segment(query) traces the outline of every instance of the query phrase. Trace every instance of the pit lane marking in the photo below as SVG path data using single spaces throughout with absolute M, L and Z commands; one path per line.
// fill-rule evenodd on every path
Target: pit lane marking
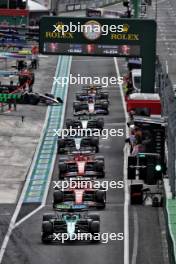
M 123 170 L 124 176 L 124 264 L 129 264 L 129 213 L 128 209 L 129 205 L 129 192 L 128 188 L 127 171 L 127 151 L 128 151 L 126 147 L 124 147 L 124 166 Z M 121 97 L 122 101 L 123 108 L 125 116 L 126 123 L 127 124 L 128 117 L 125 100 L 123 94 L 123 88 L 121 84 L 119 84 Z M 118 63 L 116 57 L 114 57 L 115 70 L 118 78 L 120 75 Z M 126 124 L 126 138 L 127 137 L 129 136 L 129 132 Z
M 134 222 L 134 233 L 133 248 L 132 259 L 132 263 L 130 264 L 136 264 L 137 258 L 138 247 L 139 231 L 138 216 L 136 208 L 134 208 L 134 214 L 133 212 Z

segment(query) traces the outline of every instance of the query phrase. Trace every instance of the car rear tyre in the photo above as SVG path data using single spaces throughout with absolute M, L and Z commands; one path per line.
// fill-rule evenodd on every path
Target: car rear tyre
M 76 112 L 80 110 L 80 104 L 76 102 L 74 102 L 73 105 L 73 107 L 75 111 Z
M 72 128 L 74 124 L 73 120 L 69 119 L 66 120 L 66 125 L 67 129 L 70 129 L 71 126 Z
M 95 160 L 99 161 L 103 161 L 104 164 L 104 156 L 98 155 L 96 157 L 95 155 Z
M 100 221 L 100 216 L 97 214 L 89 214 L 88 217 L 94 221 Z
M 67 170 L 67 164 L 65 163 L 59 163 L 59 169 L 60 173 L 65 173 Z
M 55 214 L 53 213 L 45 213 L 43 216 L 43 222 L 46 221 L 50 221 L 51 219 L 55 219 Z
M 100 232 L 100 222 L 98 221 L 92 221 L 90 225 L 90 230 L 92 235 L 97 234 L 101 233 Z
M 96 193 L 96 201 L 99 202 L 104 202 L 106 198 L 105 192 L 102 190 L 97 190 Z
M 43 243 L 47 244 L 51 241 L 48 239 L 48 236 L 52 234 L 53 232 L 53 227 L 51 223 L 47 221 L 44 221 L 42 224 L 42 235 L 41 239 Z
M 48 222 L 49 221 L 44 221 L 42 224 L 42 230 L 43 234 L 49 235 L 52 234 L 53 230 L 53 228 L 52 223 Z
M 58 147 L 60 148 L 64 148 L 65 146 L 65 140 L 63 139 L 59 139 L 58 142 Z
M 100 160 L 99 159 L 96 163 L 96 169 L 99 173 L 100 172 L 104 170 L 104 162 Z
M 56 192 L 55 190 L 53 194 L 54 204 L 59 204 L 59 203 L 63 202 L 63 192 L 60 190 L 57 190 Z
M 98 128 L 103 129 L 104 127 L 104 119 L 103 118 L 99 118 L 97 121 L 97 124 Z
M 40 101 L 40 97 L 38 95 L 32 94 L 33 95 L 29 95 L 29 104 L 33 105 L 37 105 Z

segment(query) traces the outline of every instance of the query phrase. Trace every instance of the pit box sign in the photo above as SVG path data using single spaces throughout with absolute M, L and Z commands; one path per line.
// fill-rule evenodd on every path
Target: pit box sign
M 56 55 L 99 56 L 124 57 L 142 57 L 142 88 L 141 92 L 150 93 L 154 93 L 155 73 L 156 40 L 156 22 L 153 20 L 127 19 L 94 18 L 47 17 L 43 17 L 40 21 L 40 40 L 39 44 L 40 52 L 44 54 Z

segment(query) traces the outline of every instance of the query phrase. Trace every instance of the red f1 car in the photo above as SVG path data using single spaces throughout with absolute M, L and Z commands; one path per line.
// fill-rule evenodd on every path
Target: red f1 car
M 89 207 L 95 207 L 98 209 L 104 209 L 106 204 L 106 192 L 104 189 L 100 189 L 94 188 L 94 182 L 92 181 L 76 180 L 78 181 L 74 181 L 74 186 L 71 186 L 71 185 L 67 188 L 63 190 L 59 189 L 60 190 L 55 190 L 53 194 L 53 208 L 58 210 L 81 209 L 85 209 Z
M 60 158 L 59 163 L 59 179 L 63 179 L 67 177 L 71 177 L 82 176 L 91 177 L 104 178 L 105 174 L 104 167 L 104 157 L 102 156 L 98 156 L 91 154 L 87 154 L 89 155 L 79 153 L 78 154 L 70 155 L 67 157 Z

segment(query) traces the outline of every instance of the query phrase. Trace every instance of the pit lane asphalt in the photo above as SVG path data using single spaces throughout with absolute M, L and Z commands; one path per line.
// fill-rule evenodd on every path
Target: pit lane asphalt
M 48 195 L 46 207 L 42 210 L 38 212 L 14 230 L 10 238 L 2 263 L 5 264 L 36 264 L 40 263 L 53 264 L 57 263 L 70 264 L 80 263 L 87 264 L 87 263 L 100 264 L 106 263 L 111 264 L 124 264 L 123 257 L 124 250 L 123 241 L 111 241 L 107 244 L 97 244 L 95 245 L 87 243 L 83 245 L 78 244 L 72 245 L 43 245 L 40 240 L 40 233 L 43 213 L 52 211 L 51 205 L 52 201 L 52 186 L 50 186 L 50 190 Z M 139 225 L 139 239 L 137 264 L 150 264 L 148 263 L 162 264 L 162 251 L 160 241 L 160 228 L 157 220 L 158 218 L 157 209 L 138 207 L 137 210 Z M 124 193 L 122 188 L 117 190 L 109 190 L 107 194 L 107 208 L 103 211 L 99 211 L 101 218 L 101 232 L 116 233 L 123 232 L 124 218 L 123 213 Z M 100 154 L 105 155 L 106 175 L 107 180 L 123 180 L 123 157 L 124 137 L 112 137 L 107 140 L 100 140 Z M 106 59 L 100 58 L 74 57 L 72 64 L 71 71 L 73 75 L 79 74 L 82 76 L 116 76 L 113 58 Z M 122 105 L 119 88 L 115 86 L 108 88 L 110 95 L 110 115 L 105 117 L 105 128 L 125 128 L 124 125 L 125 120 Z M 66 113 L 67 118 L 72 117 L 72 104 L 75 97 L 75 93 L 80 87 L 70 86 L 68 97 Z M 130 207 L 130 264 L 132 255 L 133 243 L 134 225 L 133 208 Z M 57 180 L 57 160 L 52 180 Z
M 164 220 L 161 218 L 162 208 L 154 208 L 150 206 L 133 206 L 129 205 L 129 229 L 130 251 L 130 264 L 164 264 L 163 258 L 162 239 L 161 235 L 165 230 L 165 226 L 160 223 Z M 125 76 L 126 74 L 127 65 L 125 59 L 118 59 L 119 70 L 121 76 Z M 135 249 L 135 244 L 137 244 L 137 252 Z M 135 257 L 135 253 L 137 254 Z M 138 237 L 137 235 L 138 232 Z
M 16 263 L 20 264 L 27 263 L 33 264 L 42 263 L 52 264 L 57 263 L 95 263 L 107 263 L 112 264 L 116 263 L 116 259 L 119 259 L 118 263 L 123 264 L 123 241 L 111 241 L 107 244 L 91 245 L 93 244 L 67 246 L 67 245 L 52 245 L 46 246 L 42 244 L 40 240 L 42 213 L 51 211 L 52 194 L 53 192 L 51 185 L 47 201 L 47 206 L 18 227 L 14 231 L 11 237 L 2 263 Z M 122 180 L 123 176 L 123 155 L 124 137 L 115 137 L 108 140 L 100 141 L 100 153 L 105 155 L 106 169 L 106 180 Z M 110 190 L 107 195 L 107 199 L 108 203 L 105 211 L 100 211 L 101 219 L 101 232 L 108 232 L 123 233 L 123 195 L 123 189 L 119 189 L 117 190 Z M 71 73 L 75 75 L 79 73 L 82 76 L 116 76 L 113 59 L 103 59 L 75 57 L 75 61 L 72 62 Z M 105 118 L 105 128 L 123 128 L 123 125 L 118 126 L 118 123 L 124 122 L 124 117 L 120 94 L 118 87 L 113 87 L 108 89 L 110 94 L 110 99 L 111 103 L 110 108 L 110 115 Z M 73 101 L 75 97 L 75 92 L 81 88 L 81 87 L 70 86 L 67 105 L 66 117 L 72 117 L 73 112 L 72 107 Z M 53 175 L 53 180 L 57 180 L 57 162 Z
M 46 106 L 38 105 L 39 106 L 23 105 L 17 105 L 17 111 L 0 115 L 0 187 L 0 246 L 6 234 L 8 227 L 12 217 L 24 183 L 25 182 L 26 174 L 30 166 L 32 158 L 34 154 L 43 125 L 43 121 L 46 113 Z M 39 69 L 35 73 L 35 82 L 33 88 L 34 92 L 48 93 L 51 92 L 51 88 L 56 67 L 57 61 L 57 57 L 51 57 L 41 56 Z M 22 114 L 24 117 L 24 122 L 21 121 Z M 4 63 L 0 66 L 3 70 Z

